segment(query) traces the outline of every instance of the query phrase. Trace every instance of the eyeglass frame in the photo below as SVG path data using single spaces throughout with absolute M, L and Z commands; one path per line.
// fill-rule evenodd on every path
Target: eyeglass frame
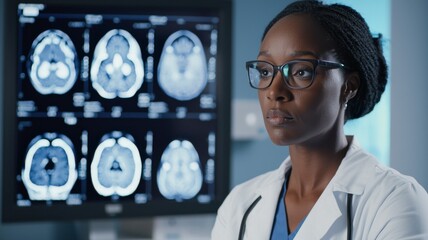
M 295 89 L 299 90 L 301 89 L 305 89 L 311 86 L 313 83 L 315 79 L 317 67 L 320 66 L 330 69 L 335 69 L 340 68 L 349 70 L 349 68 L 343 64 L 341 63 L 329 61 L 318 59 L 295 59 L 278 66 L 271 63 L 267 61 L 261 60 L 257 60 L 247 61 L 246 64 L 246 68 L 248 76 L 250 86 L 255 89 L 261 90 L 266 89 L 270 87 L 278 71 L 282 73 L 282 76 L 283 80 L 287 87 L 291 89 Z M 283 68 L 291 63 L 295 63 L 296 62 L 311 62 L 314 66 L 314 73 L 312 77 L 311 81 L 309 85 L 305 87 L 294 87 L 289 85 L 287 78 L 284 74 L 283 72 Z M 269 83 L 266 87 L 261 88 L 253 86 L 252 82 L 251 82 L 249 69 L 251 64 L 253 64 L 254 63 L 264 63 L 268 64 L 272 66 L 274 71 L 272 75 L 271 79 Z

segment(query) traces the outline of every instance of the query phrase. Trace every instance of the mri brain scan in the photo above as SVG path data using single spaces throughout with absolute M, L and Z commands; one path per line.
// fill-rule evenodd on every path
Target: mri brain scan
M 74 46 L 68 35 L 59 30 L 46 30 L 39 35 L 33 42 L 28 63 L 28 70 L 31 82 L 34 87 L 39 93 L 44 95 L 51 94 L 63 94 L 70 90 L 76 81 L 78 73 L 78 57 Z
M 167 95 L 178 100 L 183 101 L 192 99 L 200 95 L 207 83 L 207 64 L 203 46 L 201 42 L 197 36 L 191 32 L 186 30 L 180 30 L 169 36 L 165 43 L 160 59 L 158 69 L 158 82 L 160 86 Z
M 179 140 L 174 140 L 167 146 L 162 155 L 157 177 L 157 181 L 160 193 L 167 199 L 174 199 L 178 201 L 192 198 L 200 191 L 202 184 L 202 174 L 200 166 L 200 162 L 198 154 L 192 143 L 186 140 L 181 141 Z
M 108 99 L 112 99 L 117 97 L 124 98 L 129 98 L 133 96 L 142 85 L 144 77 L 144 67 L 142 58 L 140 48 L 137 42 L 131 34 L 124 30 L 118 29 L 114 29 L 105 34 L 96 45 L 90 72 L 93 87 L 98 92 L 101 97 Z
M 141 178 L 142 168 L 142 162 L 139 152 L 132 136 L 116 131 L 102 137 L 101 142 L 95 150 L 94 157 L 91 166 L 91 175 L 93 186 L 98 193 L 103 196 L 113 196 L 111 195 L 126 196 L 132 194 L 137 188 Z
M 25 165 L 22 171 L 22 179 L 31 200 L 66 200 L 77 179 L 77 174 L 74 151 L 74 148 L 69 138 L 63 135 L 54 133 L 46 133 L 46 134 L 38 136 L 30 142 L 25 158 Z

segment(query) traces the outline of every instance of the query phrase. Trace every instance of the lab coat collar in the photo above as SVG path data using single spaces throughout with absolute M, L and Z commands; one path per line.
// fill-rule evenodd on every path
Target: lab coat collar
M 335 175 L 331 181 L 332 189 L 333 192 L 340 192 L 349 193 L 355 195 L 359 195 L 363 194 L 364 190 L 370 179 L 374 176 L 373 172 L 367 171 L 360 172 L 359 169 L 373 169 L 364 167 L 368 165 L 373 165 L 377 164 L 373 157 L 363 150 L 356 139 L 354 137 L 350 137 L 351 143 L 347 152 Z M 366 160 L 371 159 L 368 161 Z
M 328 185 L 332 185 L 332 191 L 339 192 L 350 193 L 354 195 L 360 195 L 363 193 L 368 180 L 372 175 L 368 172 L 361 172 L 356 170 L 363 165 L 372 164 L 376 164 L 376 162 L 370 161 L 366 161 L 368 153 L 363 151 L 357 140 L 352 136 L 348 136 L 348 140 L 350 141 L 350 146 L 335 175 Z M 285 179 L 285 173 L 291 169 L 291 162 L 290 157 L 287 157 L 280 166 L 280 167 L 273 172 L 272 183 L 268 188 L 258 188 L 256 191 L 260 196 L 270 192 L 271 188 L 276 187 L 275 183 L 281 186 Z M 278 194 L 279 192 L 281 189 L 278 190 Z
M 368 153 L 363 152 L 357 141 L 351 137 L 351 144 L 335 175 L 321 195 L 308 215 L 305 220 L 295 239 L 321 239 L 337 219 L 344 214 L 340 209 L 336 192 L 350 193 L 354 195 L 361 195 L 370 177 L 365 175 L 370 174 L 357 171 L 356 165 L 362 166 L 356 162 Z M 267 216 L 267 219 L 254 218 L 250 217 L 247 224 L 258 227 L 248 228 L 247 233 L 252 239 L 268 239 L 270 235 L 276 208 L 279 194 L 285 179 L 285 174 L 291 167 L 290 157 L 289 156 L 273 174 L 271 181 L 261 187 L 256 189 L 254 199 L 261 195 L 262 199 L 253 210 L 254 211 L 251 215 L 260 217 Z

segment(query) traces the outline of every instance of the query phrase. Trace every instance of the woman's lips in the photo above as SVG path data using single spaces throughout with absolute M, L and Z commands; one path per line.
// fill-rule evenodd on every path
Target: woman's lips
M 295 119 L 289 113 L 281 110 L 275 109 L 270 109 L 267 113 L 266 117 L 269 123 L 275 126 L 280 126 L 284 125 L 293 121 Z

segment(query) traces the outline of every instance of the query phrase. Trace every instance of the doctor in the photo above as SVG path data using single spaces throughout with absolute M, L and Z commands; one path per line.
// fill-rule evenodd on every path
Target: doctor
M 374 157 L 363 150 L 354 137 L 344 135 L 343 124 L 348 120 L 359 118 L 371 111 L 379 100 L 387 82 L 387 68 L 380 44 L 380 37 L 373 39 L 365 20 L 355 10 L 343 5 L 328 5 L 315 1 L 298 1 L 288 6 L 274 18 L 267 27 L 263 36 L 257 60 L 246 62 L 250 86 L 257 89 L 266 129 L 273 143 L 283 146 L 289 146 L 290 155 L 278 169 L 259 176 L 234 188 L 219 209 L 211 239 L 218 240 L 251 239 L 257 240 L 272 239 L 389 239 L 428 239 L 428 194 L 413 178 L 405 176 L 390 168 L 380 165 Z

